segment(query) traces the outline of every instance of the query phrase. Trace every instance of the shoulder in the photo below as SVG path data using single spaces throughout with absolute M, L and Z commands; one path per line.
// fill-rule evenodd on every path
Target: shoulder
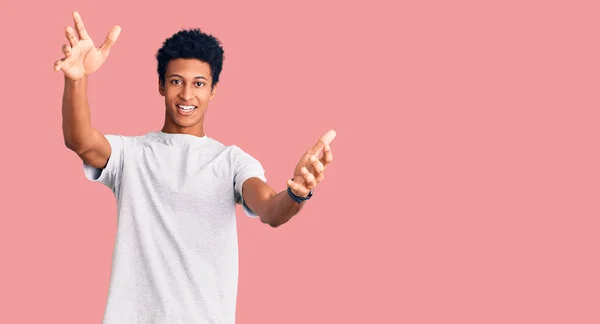
M 233 144 L 225 147 L 227 148 L 225 149 L 229 150 L 232 158 L 239 163 L 257 163 L 258 159 L 252 154 L 248 151 L 237 145 Z
M 119 143 L 128 144 L 133 143 L 145 138 L 147 136 L 145 135 L 128 135 L 117 133 L 107 133 L 102 135 L 110 142 L 113 143 Z
M 235 144 L 224 143 L 214 138 L 206 137 L 205 145 L 216 149 L 229 157 L 234 160 L 241 157 L 243 158 L 251 155 L 239 145 Z
M 111 156 L 113 156 L 127 150 L 137 139 L 137 136 L 133 136 L 116 133 L 106 133 L 102 135 L 106 140 L 109 144 L 111 149 Z

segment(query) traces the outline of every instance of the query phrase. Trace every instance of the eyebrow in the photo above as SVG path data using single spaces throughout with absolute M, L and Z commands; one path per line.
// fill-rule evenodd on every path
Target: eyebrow
M 208 79 L 206 77 L 202 76 L 197 76 L 193 79 L 203 79 L 208 81 Z M 176 74 L 172 74 L 167 77 L 177 77 L 184 78 L 180 75 Z

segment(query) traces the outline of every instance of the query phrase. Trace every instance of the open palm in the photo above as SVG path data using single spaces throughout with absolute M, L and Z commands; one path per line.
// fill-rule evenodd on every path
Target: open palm
M 66 77 L 72 80 L 79 80 L 97 70 L 106 60 L 110 52 L 111 47 L 117 40 L 121 30 L 119 26 L 115 26 L 111 29 L 106 38 L 104 43 L 100 47 L 96 47 L 93 41 L 87 32 L 80 16 L 78 12 L 73 12 L 73 18 L 77 35 L 71 26 L 67 27 L 65 33 L 70 44 L 64 44 L 62 50 L 65 57 L 55 62 L 54 67 L 56 71 L 62 70 Z

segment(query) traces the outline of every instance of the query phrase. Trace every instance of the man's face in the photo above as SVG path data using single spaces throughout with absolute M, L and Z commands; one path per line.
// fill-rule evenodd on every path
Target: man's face
M 163 85 L 159 84 L 159 91 L 161 95 L 165 97 L 165 102 L 166 112 L 168 120 L 166 121 L 172 127 L 181 129 L 200 126 L 208 106 L 209 101 L 213 98 L 217 88 L 212 89 L 212 78 L 209 64 L 196 59 L 176 59 L 170 61 L 167 67 L 165 75 L 165 81 Z

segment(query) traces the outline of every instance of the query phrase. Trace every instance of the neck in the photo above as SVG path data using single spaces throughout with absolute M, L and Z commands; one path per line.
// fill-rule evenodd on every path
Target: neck
M 178 125 L 173 122 L 168 118 L 167 118 L 161 130 L 163 133 L 174 134 L 186 134 L 201 137 L 205 136 L 203 125 L 203 119 L 199 121 L 196 125 L 188 126 L 182 126 Z

